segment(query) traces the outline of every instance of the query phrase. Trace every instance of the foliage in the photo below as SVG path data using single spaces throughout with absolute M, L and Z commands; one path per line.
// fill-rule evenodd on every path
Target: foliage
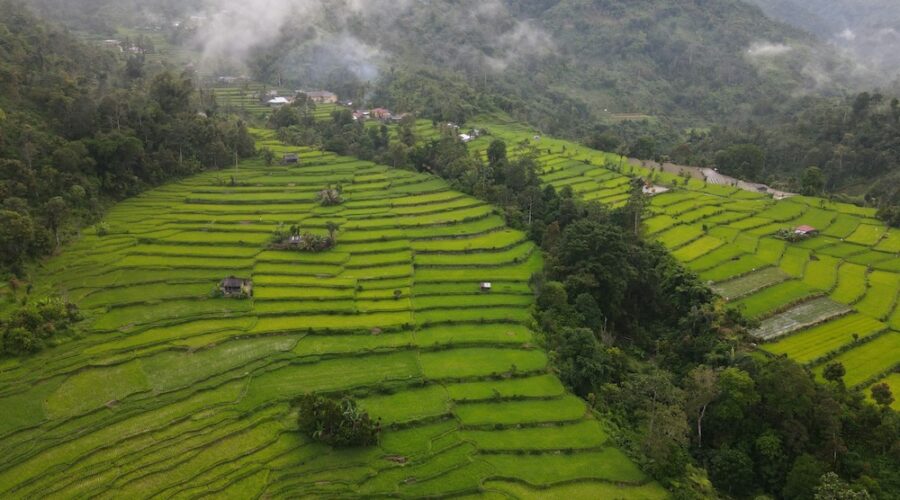
M 355 401 L 349 398 L 336 399 L 314 394 L 308 394 L 301 397 L 297 402 L 299 407 L 298 422 L 300 432 L 317 441 L 336 447 L 347 447 L 370 446 L 376 444 L 380 430 L 380 423 L 371 419 L 366 411 L 359 409 Z
M 217 115 L 211 110 L 201 116 L 194 97 L 192 75 L 155 71 L 136 77 L 126 71 L 124 55 L 91 49 L 69 34 L 35 19 L 18 3 L 2 0 L 0 6 L 4 14 L 0 20 L 0 56 L 4 62 L 0 84 L 0 104 L 7 117 L 0 122 L 0 195 L 4 230 L 0 235 L 0 265 L 14 268 L 30 257 L 49 253 L 77 227 L 96 220 L 109 200 L 119 200 L 170 179 L 188 175 L 208 167 L 222 167 L 233 163 L 235 157 L 252 156 L 255 147 L 243 123 Z
M 343 201 L 342 192 L 342 188 L 340 184 L 335 187 L 328 186 L 317 193 L 317 199 L 322 206 L 333 206 L 340 205 Z
M 856 201 L 879 207 L 879 217 L 895 227 L 900 223 L 897 207 L 900 203 L 900 161 L 895 153 L 900 147 L 900 100 L 877 93 L 864 92 L 847 98 L 826 98 L 810 96 L 790 102 L 790 106 L 766 122 L 727 127 L 714 127 L 710 134 L 689 138 L 684 144 L 694 152 L 689 162 L 696 164 L 709 164 L 714 157 L 716 164 L 726 172 L 743 176 L 751 180 L 774 183 L 803 194 L 818 194 L 823 191 L 834 192 L 846 191 L 865 195 Z M 745 161 L 723 152 L 733 151 L 737 147 L 753 160 Z
M 866 490 L 853 489 L 842 480 L 838 475 L 833 472 L 828 472 L 820 478 L 820 484 L 815 488 L 814 497 L 815 500 L 867 500 L 872 498 Z
M 7 319 L 0 321 L 0 331 L 2 338 L 0 345 L 4 354 L 17 356 L 31 354 L 44 348 L 60 337 L 69 336 L 74 333 L 73 324 L 81 319 L 78 309 L 76 305 L 58 298 L 47 298 L 24 305 L 15 309 Z
M 881 406 L 888 409 L 895 400 L 890 387 L 887 383 L 882 382 L 882 383 L 877 384 L 871 388 L 871 394 L 874 401 Z
M 320 252 L 328 250 L 334 247 L 337 243 L 336 235 L 338 228 L 337 224 L 327 221 L 328 236 L 307 232 L 302 232 L 299 226 L 293 225 L 286 231 L 282 224 L 272 233 L 270 248 L 285 250 L 291 250 L 309 252 Z

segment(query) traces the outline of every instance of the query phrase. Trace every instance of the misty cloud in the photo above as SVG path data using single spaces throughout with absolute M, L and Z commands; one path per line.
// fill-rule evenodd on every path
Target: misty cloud
M 511 64 L 531 58 L 545 56 L 553 52 L 556 47 L 550 35 L 543 30 L 526 21 L 517 23 L 513 29 L 499 36 L 496 43 L 501 57 L 486 57 L 487 61 L 490 67 L 495 70 L 504 70 Z
M 782 43 L 760 42 L 754 42 L 747 51 L 747 54 L 751 57 L 774 57 L 786 54 L 793 50 L 791 46 Z
M 404 50 L 404 16 L 418 16 L 416 6 L 427 4 L 432 0 L 205 0 L 203 11 L 198 13 L 207 19 L 196 35 L 196 45 L 203 55 L 204 68 L 247 68 L 265 50 L 274 47 L 278 74 L 291 79 L 315 80 L 346 72 L 362 81 L 377 78 L 379 68 L 389 64 L 395 50 Z M 437 22 L 445 27 L 447 36 L 457 41 L 447 54 L 457 54 L 444 61 L 448 68 L 480 66 L 498 72 L 533 58 L 543 57 L 557 50 L 551 35 L 534 23 L 518 19 L 511 14 L 502 0 L 463 0 L 459 6 Z
M 848 29 L 845 29 L 841 32 L 837 34 L 837 37 L 844 40 L 848 41 L 852 41 L 856 39 L 856 35 L 851 29 L 847 28 Z

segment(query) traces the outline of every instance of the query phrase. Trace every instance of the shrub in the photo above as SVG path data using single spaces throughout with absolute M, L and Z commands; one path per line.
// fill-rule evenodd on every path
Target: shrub
M 313 394 L 303 395 L 298 401 L 299 407 L 298 425 L 301 432 L 315 440 L 331 446 L 340 447 L 368 446 L 376 444 L 381 428 L 380 422 L 372 420 L 366 412 L 359 409 L 355 401 L 346 397 L 339 399 L 335 399 Z
M 22 355 L 34 353 L 44 348 L 53 337 L 63 335 L 68 335 L 73 333 L 72 325 L 81 318 L 76 305 L 58 298 L 47 298 L 21 307 L 12 312 L 7 320 L 0 322 L 0 330 L 2 353 L 12 355 Z
M 322 206 L 332 206 L 339 205 L 343 202 L 342 193 L 342 189 L 340 185 L 336 187 L 329 186 L 323 189 L 318 193 L 317 198 Z

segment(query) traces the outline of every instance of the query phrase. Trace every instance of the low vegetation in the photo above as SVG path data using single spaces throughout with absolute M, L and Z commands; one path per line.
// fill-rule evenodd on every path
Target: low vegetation
M 58 298 L 47 298 L 31 302 L 21 307 L 17 308 L 5 319 L 0 318 L 0 354 L 16 356 L 32 354 L 74 335 L 75 333 L 74 324 L 81 319 L 78 307 L 74 304 Z
M 349 398 L 340 398 L 336 399 L 314 394 L 303 395 L 297 402 L 298 408 L 298 426 L 300 431 L 316 441 L 332 446 L 338 447 L 369 446 L 376 444 L 380 430 L 379 422 L 371 419 L 368 413 L 360 409 L 356 401 Z

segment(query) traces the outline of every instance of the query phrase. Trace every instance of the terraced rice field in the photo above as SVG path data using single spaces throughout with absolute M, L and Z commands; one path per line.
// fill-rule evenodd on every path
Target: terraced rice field
M 865 386 L 900 368 L 900 346 L 890 341 L 900 330 L 900 231 L 887 228 L 874 217 L 874 210 L 812 197 L 796 196 L 777 201 L 765 194 L 681 177 L 655 169 L 633 164 L 616 155 L 595 151 L 567 141 L 550 138 L 500 115 L 477 118 L 474 125 L 491 133 L 469 144 L 484 157 L 491 141 L 498 138 L 507 142 L 510 157 L 536 153 L 543 182 L 557 187 L 572 186 L 577 196 L 616 207 L 626 202 L 628 195 L 628 177 L 639 176 L 671 190 L 651 196 L 644 232 L 670 249 L 675 256 L 745 314 L 761 321 L 755 334 L 761 341 L 777 341 L 761 347 L 768 352 L 791 356 L 819 372 L 830 357 L 846 362 L 848 385 Z M 813 225 L 821 234 L 792 244 L 774 236 L 781 229 L 791 229 L 800 225 Z M 857 353 L 876 353 L 869 343 L 878 348 L 877 356 L 862 357 Z M 858 333 L 860 339 L 852 342 L 852 333 Z M 849 321 L 865 323 L 865 328 Z
M 119 205 L 108 214 L 109 235 L 88 234 L 42 268 L 34 293 L 58 290 L 80 304 L 89 317 L 83 337 L 23 360 L 3 360 L 0 371 L 0 498 L 203 496 L 226 498 L 275 497 L 440 496 L 485 493 L 528 498 L 663 498 L 667 495 L 612 444 L 604 425 L 547 370 L 547 359 L 525 324 L 532 299 L 527 280 L 541 267 L 541 256 L 521 233 L 509 230 L 489 206 L 450 190 L 439 179 L 318 152 L 302 151 L 298 167 L 267 167 L 248 161 L 235 170 L 209 173 L 151 191 Z M 297 433 L 294 398 L 311 391 L 351 394 L 385 426 L 378 447 L 334 451 Z M 280 222 L 323 234 L 329 220 L 339 224 L 338 245 L 330 251 L 312 254 L 265 250 L 267 239 Z M 214 298 L 210 292 L 228 274 L 254 279 L 253 300 Z M 318 207 L 313 195 L 326 184 L 341 181 L 346 201 L 338 207 Z M 491 293 L 480 292 L 479 281 L 495 282 Z M 279 152 L 288 150 L 269 139 L 262 144 Z
M 265 95 L 271 88 L 258 83 L 248 83 L 225 87 L 215 87 L 204 90 L 215 95 L 216 103 L 224 112 L 228 113 L 254 116 L 259 117 L 267 115 L 273 110 L 264 102 L 269 99 Z M 317 104 L 314 115 L 318 119 L 324 119 L 329 117 L 331 113 L 337 109 L 337 104 Z M 291 95 L 293 90 L 281 89 L 281 95 Z

